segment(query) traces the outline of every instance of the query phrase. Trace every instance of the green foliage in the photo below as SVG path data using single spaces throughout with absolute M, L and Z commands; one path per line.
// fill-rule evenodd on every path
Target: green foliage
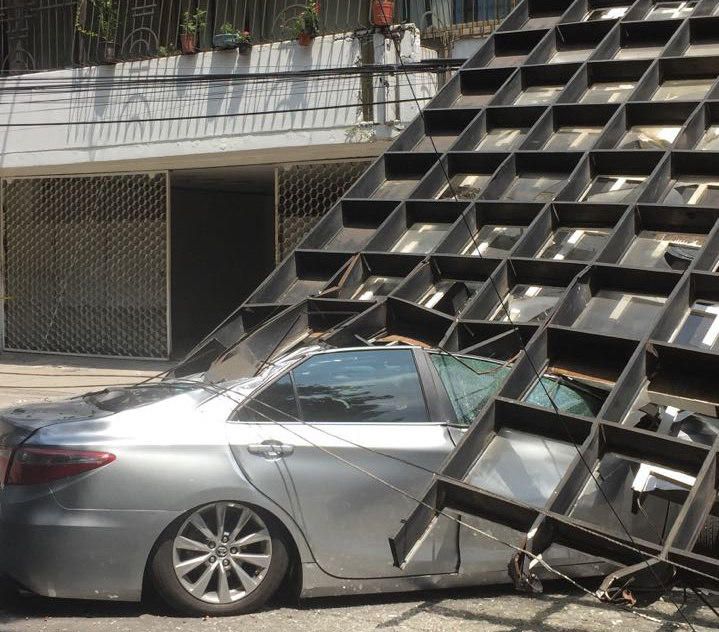
M 157 55 L 160 57 L 167 57 L 179 54 L 179 52 L 172 43 L 171 45 L 165 46 L 159 46 Z
M 241 31 L 229 22 L 225 22 L 219 29 L 219 34 L 229 34 L 236 35 L 238 39 L 238 44 L 249 44 L 253 41 L 251 35 L 249 31 Z
M 206 23 L 207 11 L 199 9 L 192 10 L 188 9 L 183 13 L 183 17 L 181 25 L 182 32 L 186 34 L 195 35 L 206 27 Z
M 86 3 L 79 2 L 77 10 L 75 27 L 77 31 L 89 37 L 97 37 L 102 40 L 108 42 L 113 42 L 117 32 L 119 20 L 119 7 L 115 5 L 115 0 L 87 0 Z M 83 12 L 96 22 L 96 26 L 97 30 L 93 30 L 84 26 L 83 21 Z
M 319 10 L 319 3 L 311 0 L 309 0 L 306 4 L 303 10 L 298 17 L 294 20 L 293 27 L 295 38 L 304 33 L 313 37 L 317 37 L 320 33 Z

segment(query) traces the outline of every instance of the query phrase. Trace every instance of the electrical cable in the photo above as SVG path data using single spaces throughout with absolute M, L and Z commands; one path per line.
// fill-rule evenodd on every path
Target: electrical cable
M 515 328 L 520 344 L 529 363 L 538 381 L 555 411 L 579 457 L 603 498 L 623 529 L 630 541 L 635 545 L 634 539 L 616 511 L 613 505 L 597 479 L 578 446 L 574 443 L 570 431 L 561 415 L 557 406 L 542 381 L 539 373 L 521 338 L 521 334 L 511 318 L 510 312 L 491 275 L 489 279 L 495 291 L 506 314 L 508 322 Z M 673 599 L 650 563 L 646 561 L 647 568 L 657 581 L 687 624 L 694 630 L 692 624 Z M 427 134 L 432 145 L 455 201 L 459 201 L 443 163 L 441 155 L 437 149 L 431 134 Z M 482 257 L 476 238 L 464 214 L 462 214 L 479 256 Z M 393 38 L 396 54 L 401 65 L 403 61 L 398 41 Z M 419 111 L 425 125 L 425 130 L 428 130 L 424 113 L 417 102 Z M 411 86 L 412 96 L 416 96 Z
M 302 112 L 334 110 L 355 108 L 362 105 L 360 102 L 334 105 L 290 108 L 279 110 L 266 110 L 240 113 L 208 114 L 171 117 L 120 119 L 97 121 L 59 121 L 24 123 L 0 123 L 0 128 L 21 128 L 46 127 L 121 124 L 127 124 L 167 122 L 198 120 L 237 118 L 275 114 L 285 114 Z M 376 105 L 381 105 L 412 102 L 416 102 L 416 99 L 394 99 L 396 100 L 372 101 Z M 433 97 L 421 97 L 419 101 L 429 101 Z
M 239 81 L 250 79 L 278 79 L 328 76 L 332 79 L 338 75 L 387 74 L 403 70 L 399 64 L 361 64 L 352 66 L 334 66 L 316 67 L 300 70 L 280 70 L 260 72 L 237 73 L 169 74 L 142 76 L 132 74 L 88 77 L 76 76 L 71 78 L 63 77 L 39 77 L 33 74 L 11 75 L 4 79 L 0 77 L 0 83 L 5 91 L 8 83 L 14 83 L 18 88 L 22 85 L 22 90 L 31 90 L 36 87 L 44 87 L 32 84 L 31 81 L 44 82 L 51 86 L 74 87 L 80 82 L 85 82 L 110 86 L 134 85 L 145 82 L 160 83 L 164 82 L 201 83 L 226 80 Z M 427 72 L 452 68 L 458 68 L 466 61 L 463 59 L 437 58 L 405 63 L 405 67 L 415 72 Z
M 68 112 L 86 107 L 90 108 L 110 106 L 127 106 L 129 101 L 115 101 L 113 95 L 109 94 L 105 97 L 91 96 L 84 98 L 75 97 L 39 100 L 35 99 L 27 100 L 0 101 L 0 106 L 8 106 L 16 108 L 32 106 L 32 115 L 48 114 L 54 112 Z M 237 99 L 226 94 L 229 86 L 211 86 L 205 94 L 177 96 L 173 88 L 165 88 L 144 91 L 142 100 L 137 102 L 143 106 L 161 104 L 165 105 L 170 109 L 182 109 L 191 104 L 205 104 Z M 294 83 L 280 90 L 270 84 L 249 84 L 249 94 L 243 94 L 243 98 L 254 99 L 271 97 L 276 101 L 293 97 L 314 98 L 345 93 L 357 93 L 357 84 L 353 83 L 340 87 L 335 86 L 321 89 L 307 89 L 307 86 L 301 86 Z M 420 86 L 430 88 L 434 86 L 431 82 L 417 82 Z M 400 89 L 407 85 L 402 79 L 398 81 Z M 131 98 L 133 93 L 123 92 L 121 96 Z M 36 108 L 37 105 L 44 105 L 49 107 Z M 245 91 L 248 86 L 241 86 Z M 213 88 L 218 88 L 214 93 Z
M 11 87 L 4 89 L 0 96 L 13 98 L 0 101 L 0 105 L 9 106 L 70 103 L 74 105 L 85 102 L 95 107 L 103 100 L 110 101 L 113 94 L 118 93 L 124 96 L 130 96 L 142 90 L 142 103 L 153 102 L 148 96 L 171 95 L 174 101 L 186 102 L 188 98 L 177 94 L 178 89 L 187 90 L 189 86 L 209 92 L 241 87 L 245 89 L 251 87 L 264 86 L 276 92 L 279 87 L 291 88 L 315 84 L 320 86 L 326 83 L 336 83 L 343 80 L 347 82 L 346 90 L 354 88 L 358 77 L 366 76 L 373 77 L 392 76 L 397 73 L 375 70 L 354 75 L 328 75 L 316 77 L 267 79 L 249 78 L 241 81 L 223 80 L 215 82 L 198 81 L 191 84 L 180 84 L 176 82 L 138 81 L 127 85 L 109 84 L 105 86 L 97 85 L 85 88 L 73 86 L 54 88 L 46 86 L 35 87 L 29 92 L 14 91 Z M 320 90 L 309 90 L 305 87 L 302 94 L 313 95 L 336 91 L 332 89 Z M 430 73 L 423 70 L 415 70 L 415 74 L 422 76 Z M 45 100 L 39 100 L 35 97 L 38 93 L 48 96 Z M 199 100 L 210 98 L 203 95 L 193 98 Z M 33 110 L 34 115 L 47 110 Z M 56 91 L 58 96 L 51 98 Z

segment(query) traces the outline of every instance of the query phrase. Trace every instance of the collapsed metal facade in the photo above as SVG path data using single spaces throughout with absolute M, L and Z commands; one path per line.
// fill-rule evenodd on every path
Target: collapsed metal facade
M 335 345 L 382 344 L 412 340 L 449 351 L 504 360 L 512 367 L 434 479 L 421 502 L 390 541 L 396 565 L 403 565 L 443 510 L 450 508 L 525 533 L 524 550 L 538 556 L 554 543 L 611 561 L 616 567 L 599 590 L 604 599 L 647 603 L 677 582 L 716 587 L 719 580 L 719 552 L 698 542 L 717 510 L 719 397 L 715 378 L 719 360 L 719 1 L 524 0 L 440 93 L 251 297 L 188 358 L 177 374 L 204 370 L 218 354 L 256 368 L 274 353 L 311 340 Z M 548 491 L 530 501 L 520 489 L 502 490 L 478 473 L 491 464 L 522 471 L 523 463 L 507 431 L 521 432 L 528 441 L 574 446 Z M 508 569 L 518 587 L 536 588 L 531 557 L 520 551 Z M 596 406 L 578 409 L 561 398 L 561 385 L 588 392 Z M 667 505 L 661 525 L 651 520 L 657 498 Z

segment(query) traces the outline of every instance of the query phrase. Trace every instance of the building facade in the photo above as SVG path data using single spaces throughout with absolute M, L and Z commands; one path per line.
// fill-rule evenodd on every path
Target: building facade
M 369 1 L 324 2 L 320 10 L 320 35 L 307 47 L 292 39 L 291 27 L 302 6 L 291 2 L 130 0 L 117 1 L 112 37 L 102 37 L 103 4 L 88 0 L 4 0 L 0 5 L 2 77 L 0 174 L 3 238 L 3 349 L 135 357 L 180 356 L 246 297 L 408 123 L 458 65 L 438 60 L 467 52 L 497 23 L 495 15 L 506 10 L 487 3 L 397 2 L 396 20 L 415 19 L 390 30 L 371 28 Z M 212 38 L 226 22 L 251 32 L 254 43 L 249 54 L 213 49 Z M 197 40 L 198 54 L 180 55 L 186 10 L 205 12 Z M 112 63 L 106 63 L 108 39 L 112 40 Z M 400 39 L 399 57 L 392 38 Z M 460 26 L 468 29 L 459 42 Z

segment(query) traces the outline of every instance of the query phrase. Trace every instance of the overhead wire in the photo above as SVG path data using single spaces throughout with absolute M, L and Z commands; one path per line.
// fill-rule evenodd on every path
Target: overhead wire
M 303 112 L 349 109 L 358 107 L 361 103 L 356 102 L 335 105 L 317 106 L 309 106 L 235 113 L 215 114 L 203 114 L 183 116 L 168 116 L 149 118 L 116 119 L 99 121 L 60 121 L 17 123 L 6 123 L 0 122 L 0 128 L 68 127 L 90 125 L 128 124 L 201 120 L 236 118 L 275 114 L 285 114 Z M 415 99 L 394 99 L 388 100 L 372 101 L 376 105 L 380 105 L 415 102 Z M 422 97 L 419 101 L 429 101 L 432 97 Z
M 134 85 L 165 83 L 207 83 L 215 81 L 274 80 L 278 79 L 326 77 L 331 79 L 340 76 L 353 76 L 366 74 L 389 73 L 403 71 L 399 64 L 360 64 L 351 66 L 338 66 L 316 67 L 298 70 L 280 70 L 264 72 L 250 72 L 168 74 L 141 76 L 135 74 L 125 75 L 112 74 L 105 76 L 41 77 L 34 75 L 13 75 L 5 79 L 0 78 L 0 85 L 4 90 L 13 88 L 12 83 L 17 91 L 30 91 L 37 87 L 48 88 L 41 83 L 64 89 L 77 87 L 78 82 L 89 82 L 85 89 L 93 89 L 98 86 L 119 87 Z M 438 58 L 415 62 L 405 63 L 406 68 L 415 72 L 431 72 L 439 69 L 458 68 L 464 63 L 463 59 Z M 39 82 L 34 85 L 31 81 Z
M 229 86 L 225 85 L 212 86 L 205 94 L 176 95 L 174 89 L 165 87 L 143 93 L 142 100 L 134 104 L 142 107 L 152 104 L 162 104 L 167 109 L 184 109 L 190 104 L 206 104 L 237 99 L 239 97 L 226 94 Z M 0 101 L 0 106 L 16 107 L 33 106 L 31 114 L 36 115 L 60 112 L 76 111 L 85 107 L 93 109 L 99 105 L 123 107 L 129 105 L 128 101 L 119 102 L 111 94 L 105 97 L 89 96 L 84 100 L 74 96 L 69 98 L 22 101 Z M 251 84 L 242 88 L 248 91 L 241 98 L 254 99 L 271 97 L 275 101 L 291 98 L 314 98 L 350 94 L 354 95 L 357 91 L 357 85 L 354 83 L 343 86 L 320 87 L 320 89 L 306 89 L 291 83 L 285 90 L 278 90 L 268 84 Z M 399 88 L 406 87 L 405 81 L 399 81 Z M 102 119 L 96 119 L 98 125 L 105 123 Z M 122 96 L 131 97 L 132 93 L 125 92 Z M 359 108 L 363 103 L 357 100 L 356 104 Z M 431 82 L 426 82 L 425 87 L 431 87 Z M 41 108 L 33 107 L 39 105 L 49 106 Z M 370 104 L 377 103 L 373 100 Z
M 98 79 L 85 86 L 78 87 L 74 82 L 58 83 L 48 79 L 48 84 L 40 85 L 19 81 L 12 85 L 3 85 L 2 98 L 12 95 L 32 94 L 40 90 L 46 94 L 56 91 L 61 95 L 72 94 L 61 99 L 46 99 L 42 101 L 32 101 L 31 104 L 56 105 L 66 100 L 74 105 L 81 103 L 79 93 L 88 92 L 87 101 L 96 106 L 99 98 L 111 100 L 112 93 L 120 92 L 124 95 L 129 90 L 143 88 L 145 97 L 138 104 L 157 102 L 147 98 L 148 94 L 153 96 L 164 95 L 190 85 L 205 85 L 209 89 L 240 85 L 244 87 L 265 85 L 277 94 L 277 81 L 289 82 L 290 87 L 298 82 L 336 80 L 340 78 L 352 79 L 361 76 L 373 76 L 396 73 L 398 68 L 396 64 L 369 64 L 367 65 L 335 68 L 319 71 L 313 69 L 302 71 L 259 73 L 196 75 L 142 78 L 125 81 L 116 78 Z M 255 111 L 175 116 L 112 118 L 102 120 L 2 122 L 0 128 L 19 128 L 121 124 L 133 124 L 149 122 L 167 122 L 283 114 L 313 111 L 348 109 L 361 106 L 358 102 L 289 108 L 270 108 Z M 458 65 L 460 60 L 431 60 L 413 64 L 413 72 L 425 74 L 439 68 L 447 69 Z M 209 96 L 173 95 L 173 103 L 179 107 L 188 103 L 226 100 L 228 95 Z M 302 92 L 303 97 L 320 95 L 352 90 L 350 86 L 337 88 L 332 86 L 327 89 Z M 21 105 L 25 102 L 11 100 L 0 103 L 9 107 Z M 372 102 L 376 105 L 386 105 L 403 101 L 388 100 Z M 31 112 L 41 114 L 61 110 L 50 108 Z M 283 98 L 291 96 L 291 90 Z M 406 81 L 411 80 L 405 72 Z
M 87 95 L 86 99 L 93 102 L 101 95 L 111 95 L 115 93 L 127 94 L 133 91 L 142 90 L 143 97 L 149 93 L 176 93 L 180 89 L 185 90 L 191 87 L 211 89 L 225 89 L 229 86 L 233 87 L 262 85 L 275 88 L 285 85 L 303 85 L 314 81 L 319 85 L 330 82 L 355 80 L 359 77 L 391 76 L 399 74 L 393 69 L 384 69 L 380 67 L 371 69 L 352 75 L 344 73 L 313 76 L 266 78 L 249 75 L 241 79 L 218 77 L 210 81 L 205 80 L 189 82 L 161 81 L 154 79 L 123 83 L 119 82 L 97 83 L 86 86 L 78 86 L 74 84 L 56 86 L 52 84 L 35 86 L 22 86 L 22 90 L 7 86 L 2 91 L 1 96 L 11 96 L 16 98 L 11 101 L 2 101 L 2 104 L 10 105 L 18 102 L 22 98 L 27 98 L 33 103 L 43 103 L 32 98 L 39 94 L 58 97 L 47 101 L 53 103 L 78 100 L 80 95 Z M 414 69 L 412 75 L 430 75 L 433 71 L 423 69 Z

